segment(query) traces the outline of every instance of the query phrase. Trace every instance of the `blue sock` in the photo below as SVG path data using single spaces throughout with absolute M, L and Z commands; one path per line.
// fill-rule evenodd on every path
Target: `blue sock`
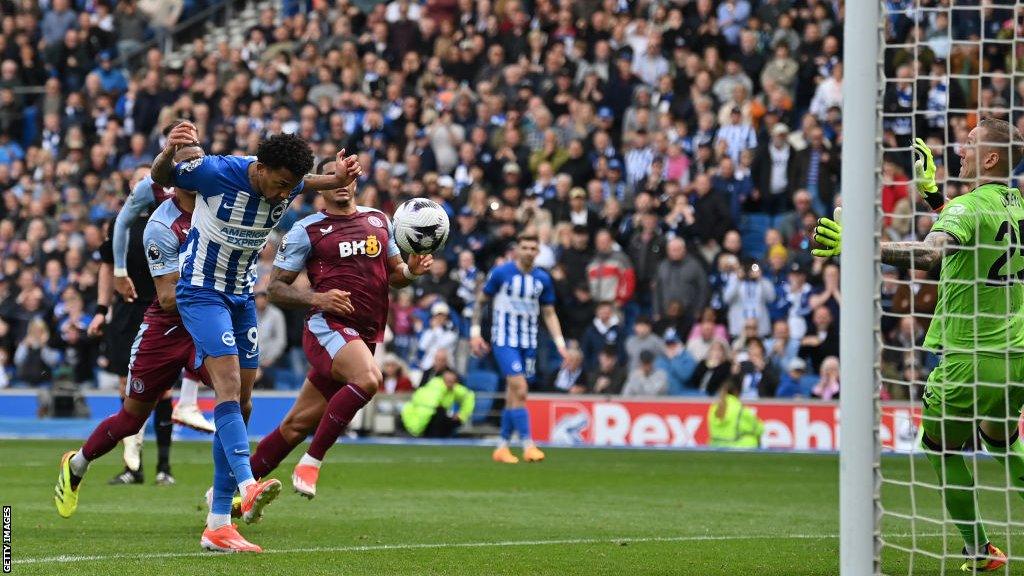
M 214 464 L 213 498 L 211 512 L 215 514 L 230 514 L 233 496 L 236 488 L 236 484 L 231 472 L 230 466 L 219 437 L 214 435 L 212 448 Z
M 507 408 L 502 411 L 501 420 L 501 437 L 503 441 L 508 442 L 511 440 L 515 425 L 513 414 L 513 410 Z
M 254 478 L 250 466 L 250 451 L 245 424 L 242 417 L 239 403 L 235 401 L 228 401 L 217 404 L 214 411 L 216 434 L 222 445 L 224 453 L 236 483 L 240 484 Z
M 512 410 L 515 421 L 515 427 L 519 434 L 519 441 L 526 442 L 531 440 L 529 417 L 528 410 L 524 407 L 523 407 Z

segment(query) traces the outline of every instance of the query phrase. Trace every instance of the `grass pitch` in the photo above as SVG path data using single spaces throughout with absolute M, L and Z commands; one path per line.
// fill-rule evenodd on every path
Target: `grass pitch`
M 177 443 L 171 455 L 177 486 L 106 486 L 105 481 L 120 469 L 117 452 L 94 462 L 83 486 L 78 513 L 67 521 L 58 517 L 51 502 L 58 456 L 75 441 L 0 441 L 0 504 L 13 506 L 13 574 L 43 575 L 167 574 L 204 576 L 225 575 L 582 575 L 838 575 L 838 464 L 835 456 L 612 450 L 548 450 L 548 460 L 542 464 L 506 466 L 491 463 L 487 448 L 419 446 L 338 445 L 328 455 L 313 502 L 290 492 L 290 471 L 301 449 L 274 473 L 287 487 L 261 524 L 239 527 L 243 534 L 266 549 L 263 555 L 230 556 L 203 552 L 199 547 L 211 467 L 208 443 Z M 909 537 L 909 522 L 885 521 L 888 542 L 943 553 L 942 527 L 918 522 L 916 539 Z M 940 561 L 887 548 L 882 569 L 887 574 L 940 574 Z M 938 494 L 919 487 L 912 502 L 918 513 L 941 518 Z M 910 511 L 909 489 L 887 485 L 884 500 L 891 510 Z M 1007 497 L 994 491 L 982 494 L 983 512 L 1006 512 Z M 885 458 L 886 475 L 910 478 L 908 458 Z M 145 454 L 147 482 L 152 481 L 155 446 L 148 441 Z M 949 527 L 946 538 L 948 554 L 959 553 L 958 537 Z M 981 468 L 995 481 L 1004 478 L 996 464 L 984 461 Z M 919 479 L 932 478 L 923 459 L 916 468 Z M 1000 530 L 989 529 L 996 544 L 1007 544 Z M 953 574 L 960 563 L 948 560 L 945 568 Z M 1024 552 L 1024 538 L 1013 541 Z M 1010 508 L 1023 508 L 1015 499 Z

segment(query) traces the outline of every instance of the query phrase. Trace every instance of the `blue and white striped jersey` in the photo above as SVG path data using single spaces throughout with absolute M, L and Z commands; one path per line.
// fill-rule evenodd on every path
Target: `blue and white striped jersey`
M 492 269 L 482 291 L 492 299 L 492 314 L 491 345 L 518 348 L 537 348 L 540 306 L 555 304 L 555 291 L 550 275 L 544 270 L 536 267 L 529 272 L 522 272 L 514 262 L 508 262 Z
M 192 219 L 192 227 L 179 258 L 181 282 L 188 285 L 205 287 L 229 294 L 251 294 L 256 276 L 256 261 L 272 230 L 285 213 L 288 205 L 303 188 L 302 182 L 291 192 L 287 200 L 274 204 L 267 201 L 264 196 L 252 188 L 248 176 L 248 167 L 257 158 L 232 156 L 207 156 L 176 165 L 173 172 L 174 185 L 197 192 L 197 200 Z

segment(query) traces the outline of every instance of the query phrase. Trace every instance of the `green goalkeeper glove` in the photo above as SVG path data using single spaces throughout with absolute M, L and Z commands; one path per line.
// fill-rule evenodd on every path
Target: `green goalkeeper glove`
M 819 218 L 813 239 L 821 248 L 812 249 L 811 254 L 818 257 L 826 257 L 839 256 L 841 252 L 841 238 L 842 228 L 841 223 L 842 207 L 837 207 L 834 211 L 833 220 L 826 217 Z
M 935 178 L 936 168 L 931 148 L 920 138 L 915 138 L 913 148 L 914 154 L 916 158 L 914 163 L 916 186 L 919 194 L 934 211 L 940 211 L 946 201 L 939 191 Z

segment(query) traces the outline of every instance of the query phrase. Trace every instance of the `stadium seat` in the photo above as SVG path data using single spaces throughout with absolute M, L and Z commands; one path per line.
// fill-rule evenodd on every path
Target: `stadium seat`
M 820 379 L 819 376 L 812 374 L 807 374 L 800 378 L 799 384 L 800 386 L 801 394 L 809 398 L 813 389 Z
M 465 379 L 465 385 L 475 392 L 479 392 L 486 393 L 486 395 L 478 395 L 476 399 L 472 420 L 474 424 L 481 423 L 486 420 L 494 401 L 493 394 L 498 391 L 500 381 L 498 376 L 495 372 L 477 370 L 468 372 Z
M 291 369 L 285 368 L 271 368 L 274 379 L 274 387 L 278 390 L 295 390 L 300 389 L 303 383 L 303 379 L 295 374 Z
M 764 241 L 765 234 L 770 227 L 771 221 L 769 216 L 762 214 L 746 214 L 741 218 L 740 228 L 742 243 L 742 252 L 744 256 L 755 258 L 759 260 L 764 259 L 766 248 Z
M 26 106 L 22 112 L 23 116 L 21 140 L 23 147 L 27 147 L 35 143 L 39 135 L 39 125 L 42 123 L 39 115 L 39 109 L 35 106 Z

